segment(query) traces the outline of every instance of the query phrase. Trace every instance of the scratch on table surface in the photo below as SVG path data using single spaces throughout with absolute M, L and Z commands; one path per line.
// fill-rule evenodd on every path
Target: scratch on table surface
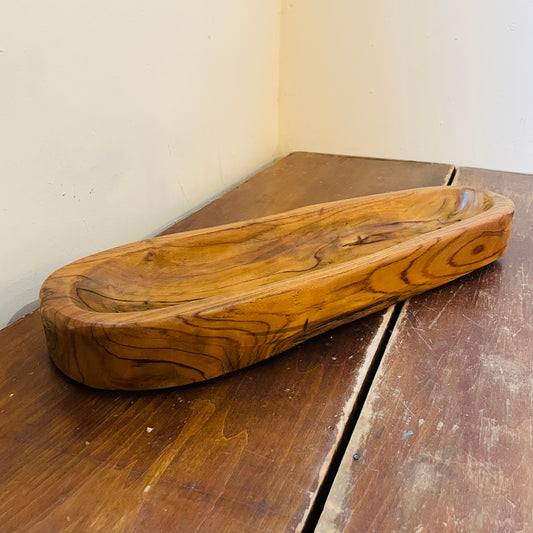
M 483 326 L 473 320 L 467 316 L 463 313 L 462 316 L 468 321 L 476 326 L 481 329 L 483 329 Z
M 408 407 L 406 402 L 404 400 L 400 400 L 400 402 L 404 407 L 410 414 L 414 419 L 415 415 L 412 410 Z
M 480 447 L 489 451 L 493 449 L 499 442 L 501 429 L 500 424 L 493 418 L 483 416 L 483 409 L 481 412 L 481 418 L 479 432 L 479 439 Z
M 429 344 L 423 336 L 422 333 L 425 331 L 419 328 L 412 328 L 416 333 L 417 335 L 424 343 L 428 348 L 431 352 L 433 350 L 432 346 Z
M 441 309 L 437 315 L 428 326 L 428 329 L 431 329 L 437 322 L 448 306 L 454 299 L 457 294 L 461 289 L 461 285 L 459 285 L 457 289 L 452 293 L 450 297 L 446 303 Z

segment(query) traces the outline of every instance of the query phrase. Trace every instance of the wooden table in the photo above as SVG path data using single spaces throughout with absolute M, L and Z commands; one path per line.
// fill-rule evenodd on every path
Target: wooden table
M 533 176 L 454 167 L 447 165 L 297 153 L 287 156 L 166 231 L 170 233 L 273 213 L 312 203 L 413 187 L 453 184 L 487 188 L 511 197 L 516 203 L 515 223 L 507 255 L 496 263 L 448 285 L 318 337 L 271 360 L 213 381 L 183 388 L 143 393 L 119 393 L 88 389 L 65 378 L 50 364 L 38 313 L 32 313 L 1 331 L 0 407 L 2 430 L 0 437 L 0 531 L 240 532 L 331 531 L 383 532 L 462 531 L 533 531 L 533 362 L 532 294 Z

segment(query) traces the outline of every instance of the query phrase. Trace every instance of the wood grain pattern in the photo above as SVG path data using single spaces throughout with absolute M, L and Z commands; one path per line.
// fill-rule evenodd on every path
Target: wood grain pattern
M 0 523 L 2 532 L 38 533 L 52 531 L 187 532 L 300 531 L 318 489 L 387 322 L 388 315 L 377 314 L 313 339 L 280 357 L 226 377 L 185 388 L 148 392 L 112 392 L 86 388 L 66 379 L 50 364 L 38 313 L 34 313 L 0 332 L 3 353 L 0 383 L 0 409 L 3 431 L 0 437 Z
M 302 152 L 294 152 L 264 169 L 194 213 L 175 223 L 161 233 L 162 235 L 219 225 L 275 214 L 301 207 L 320 203 L 420 187 L 446 185 L 454 170 L 453 165 L 444 164 L 382 159 Z
M 277 215 L 133 243 L 79 260 L 61 269 L 48 278 L 41 291 L 41 311 L 51 357 L 63 372 L 81 383 L 100 388 L 138 390 L 176 386 L 209 379 L 262 361 L 325 331 L 384 308 L 397 301 L 454 279 L 499 258 L 506 248 L 513 212 L 513 203 L 500 196 L 468 189 L 454 189 L 438 187 L 403 191 L 309 206 Z
M 318 526 L 318 531 L 366 532 L 371 531 L 477 531 L 504 532 L 533 530 L 533 361 L 532 357 L 533 333 L 531 318 L 533 311 L 533 176 L 460 168 L 455 183 L 459 186 L 487 187 L 512 198 L 516 205 L 515 221 L 506 255 L 495 263 L 439 289 L 409 300 L 403 310 L 364 406 Z
M 0 437 L 0 521 L 2 532 L 141 532 L 174 531 L 185 532 L 300 531 L 316 495 L 387 323 L 391 311 L 383 311 L 323 334 L 271 360 L 224 377 L 184 388 L 147 392 L 111 392 L 86 388 L 66 378 L 50 363 L 38 313 L 33 313 L 0 332 L 0 411 L 3 431 Z M 263 215 L 324 201 L 395 189 L 446 184 L 452 166 L 295 153 L 263 171 L 167 231 L 193 229 Z

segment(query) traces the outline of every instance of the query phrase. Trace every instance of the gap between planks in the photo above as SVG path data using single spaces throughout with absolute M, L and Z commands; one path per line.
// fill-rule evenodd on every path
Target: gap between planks
M 302 533 L 310 533 L 314 531 L 320 518 L 342 461 L 364 405 L 374 379 L 380 365 L 404 306 L 405 302 L 400 302 L 395 305 L 384 333 L 373 358 L 351 412 L 348 418 L 336 449 L 333 455 L 329 466 L 311 507 L 302 529 Z M 454 166 L 444 180 L 444 186 L 452 187 L 456 174 L 456 167 Z

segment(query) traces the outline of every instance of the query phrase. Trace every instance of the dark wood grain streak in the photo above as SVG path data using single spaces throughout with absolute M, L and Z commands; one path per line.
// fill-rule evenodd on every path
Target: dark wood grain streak
M 49 361 L 39 317 L 35 312 L 0 332 L 0 413 L 3 419 L 0 440 L 0 530 L 7 532 L 177 531 L 186 532 L 299 531 L 323 478 L 384 327 L 387 310 L 322 335 L 276 358 L 220 379 L 185 388 L 156 392 L 115 393 L 88 389 L 63 377 Z M 265 170 L 198 213 L 176 225 L 174 230 L 212 225 L 276 211 L 326 200 L 389 189 L 443 184 L 450 171 L 450 166 L 379 161 L 298 153 Z
M 508 532 L 533 530 L 533 326 L 533 176 L 465 168 L 458 171 L 455 182 L 459 186 L 485 187 L 511 197 L 516 205 L 515 220 L 507 254 L 495 263 L 439 289 L 411 299 L 406 303 L 372 386 L 321 518 L 317 531 L 415 531 Z

